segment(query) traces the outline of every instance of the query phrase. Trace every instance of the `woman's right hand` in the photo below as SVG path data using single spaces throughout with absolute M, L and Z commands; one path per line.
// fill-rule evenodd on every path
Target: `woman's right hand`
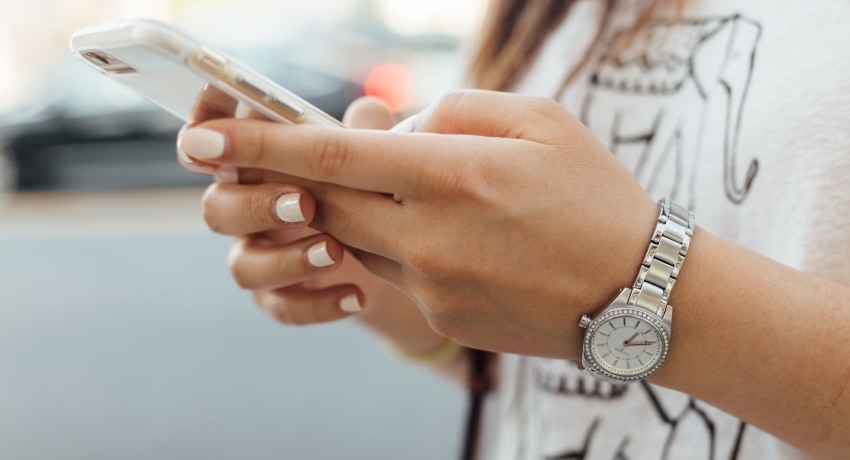
M 236 237 L 227 261 L 232 275 L 240 287 L 251 291 L 256 302 L 272 317 L 285 324 L 304 325 L 330 322 L 353 316 L 406 351 L 413 353 L 425 353 L 439 347 L 446 339 L 433 331 L 422 314 L 409 298 L 367 270 L 331 236 L 308 228 L 314 216 L 316 203 L 302 180 L 264 171 L 215 172 L 213 166 L 186 162 L 184 156 L 178 155 L 179 160 L 187 169 L 197 172 L 216 173 L 217 180 L 204 195 L 204 217 L 211 229 L 219 233 Z M 345 113 L 344 122 L 354 129 L 389 129 L 393 124 L 392 116 L 383 104 L 363 97 L 354 102 Z M 253 209 L 256 218 L 249 221 L 228 218 L 225 210 L 229 208 Z M 240 185 L 236 182 L 264 184 L 259 188 Z

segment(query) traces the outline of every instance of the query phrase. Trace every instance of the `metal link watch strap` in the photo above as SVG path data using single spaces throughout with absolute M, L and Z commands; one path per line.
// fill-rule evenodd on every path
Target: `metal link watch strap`
M 657 315 L 663 317 L 669 297 L 685 258 L 694 229 L 694 216 L 691 212 L 663 197 L 659 202 L 661 208 L 655 231 L 632 290 L 628 304 L 644 308 Z

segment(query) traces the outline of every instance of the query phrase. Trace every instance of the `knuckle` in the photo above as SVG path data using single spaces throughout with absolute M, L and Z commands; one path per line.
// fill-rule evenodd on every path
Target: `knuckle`
M 205 192 L 202 198 L 202 215 L 205 222 L 212 231 L 216 233 L 221 233 L 224 229 L 222 220 L 218 218 L 218 214 L 216 204 L 218 184 L 212 184 Z
M 468 90 L 451 89 L 445 91 L 437 98 L 432 112 L 428 117 L 434 117 L 439 125 L 450 126 L 453 124 L 454 116 L 466 97 L 472 92 Z
M 458 199 L 468 203 L 474 203 L 475 208 L 484 212 L 491 211 L 501 212 L 505 206 L 510 204 L 514 201 L 505 199 L 505 184 L 509 183 L 509 178 L 500 179 L 510 174 L 500 174 L 501 171 L 492 171 L 496 168 L 490 168 L 489 170 L 468 174 L 464 177 L 463 182 L 458 184 L 455 195 Z
M 290 306 L 285 297 L 277 293 L 269 293 L 265 295 L 260 295 L 255 293 L 254 295 L 257 302 L 266 312 L 276 320 L 281 323 L 289 325 L 297 325 L 293 320 L 290 310 Z
M 252 279 L 247 275 L 239 255 L 234 255 L 232 251 L 231 254 L 228 258 L 228 268 L 232 278 L 239 287 L 243 289 L 250 289 L 252 286 Z
M 287 318 L 286 323 L 295 326 L 303 326 L 311 323 L 299 315 L 293 315 L 288 308 L 283 308 L 282 311 L 286 312 L 285 318 Z
M 255 229 L 268 229 L 270 221 L 271 205 L 269 197 L 263 191 L 261 187 L 259 187 L 246 195 L 245 199 L 244 208 L 247 212 L 246 216 Z
M 437 100 L 437 106 L 439 110 L 453 111 L 460 103 L 469 92 L 468 90 L 454 89 L 450 89 L 441 93 Z
M 285 251 L 279 251 L 274 254 L 274 267 L 277 267 L 276 272 L 276 278 L 278 279 L 278 283 L 287 286 L 291 284 L 294 278 L 298 278 L 298 273 L 308 272 L 307 263 L 304 257 L 294 257 L 289 253 Z
M 326 179 L 336 177 L 342 173 L 350 160 L 350 147 L 346 137 L 329 129 L 323 131 L 315 137 L 313 148 L 314 155 L 313 168 L 312 172 L 316 177 Z
M 265 298 L 262 292 L 258 291 L 251 291 L 251 295 L 253 299 L 255 304 L 265 310 L 267 306 L 265 300 Z
M 545 144 L 551 141 L 553 126 L 563 127 L 565 121 L 564 116 L 566 112 L 564 108 L 557 102 L 546 98 L 538 97 L 527 97 L 521 107 L 522 117 L 514 117 L 510 129 L 514 138 L 523 139 Z M 556 132 L 561 132 L 561 128 Z
M 239 269 L 237 265 L 230 268 L 232 277 L 237 285 L 242 289 L 249 289 L 253 286 L 249 278 L 245 276 L 243 271 Z
M 537 97 L 533 97 L 529 103 L 528 111 L 529 119 L 534 120 L 558 121 L 560 122 L 563 117 L 565 110 L 558 102 L 547 98 Z
M 278 306 L 279 302 L 278 298 L 265 291 L 251 290 L 251 295 L 256 305 L 260 307 L 265 312 L 271 316 L 276 317 L 275 312 Z
M 290 312 L 289 307 L 285 301 L 286 300 L 278 300 L 270 310 L 270 314 L 274 319 L 283 324 L 296 326 L 300 325 L 292 316 Z
M 257 165 L 263 165 L 267 154 L 267 150 L 270 146 L 266 136 L 265 131 L 259 129 L 255 130 L 250 130 L 248 136 L 247 142 L 252 147 L 248 149 L 250 157 L 251 163 Z
M 515 177 L 516 173 L 512 163 L 505 161 L 491 161 L 491 158 L 477 157 L 446 168 L 439 174 L 440 185 L 438 189 L 442 193 L 446 191 L 454 202 L 464 203 L 476 209 L 488 208 L 492 205 L 504 202 L 506 190 L 513 190 L 505 184 L 512 184 L 516 181 Z

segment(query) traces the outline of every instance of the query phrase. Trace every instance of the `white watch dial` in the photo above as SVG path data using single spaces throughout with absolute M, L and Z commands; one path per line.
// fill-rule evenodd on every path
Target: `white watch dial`
M 588 345 L 593 358 L 597 365 L 608 372 L 617 375 L 631 375 L 642 374 L 653 369 L 660 360 L 666 357 L 664 346 L 667 341 L 662 339 L 662 333 L 649 319 L 627 315 L 611 317 L 599 322 L 590 336 Z

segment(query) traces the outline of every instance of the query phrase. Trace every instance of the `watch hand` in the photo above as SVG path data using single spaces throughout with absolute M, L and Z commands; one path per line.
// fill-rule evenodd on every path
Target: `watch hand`
M 624 348 L 628 346 L 639 345 L 648 345 L 656 343 L 657 342 L 635 342 L 633 343 L 629 343 L 624 346 Z
M 635 334 L 628 339 L 624 341 L 624 346 L 628 344 L 640 333 L 636 332 Z

